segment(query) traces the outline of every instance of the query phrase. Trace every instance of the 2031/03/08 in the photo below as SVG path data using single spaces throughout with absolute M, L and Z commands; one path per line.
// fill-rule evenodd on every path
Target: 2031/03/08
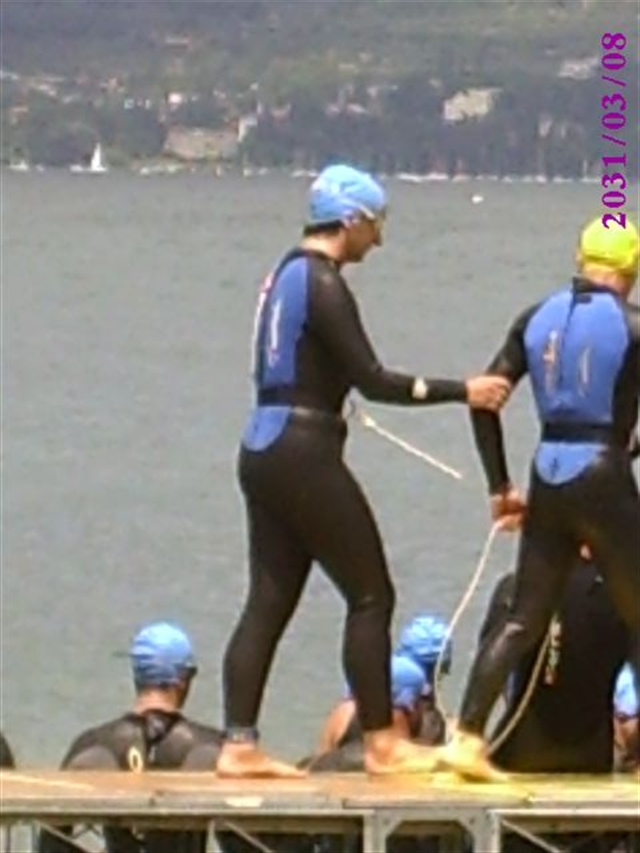
M 602 200 L 603 205 L 610 210 L 617 210 L 617 213 L 605 212 L 602 217 L 602 223 L 607 228 L 614 226 L 626 228 L 626 213 L 619 210 L 628 202 L 624 190 L 628 187 L 625 174 L 627 163 L 627 152 L 615 155 L 603 155 L 602 159 L 605 170 L 601 180 L 603 189 Z M 627 100 L 622 92 L 610 89 L 602 98 L 601 103 L 603 113 L 601 120 L 603 130 L 616 132 L 616 136 L 603 132 L 602 136 L 603 140 L 624 149 L 627 143 L 625 138 L 619 132 L 623 132 L 627 124 Z M 604 33 L 601 39 L 602 53 L 601 64 L 605 72 L 614 72 L 616 76 L 603 73 L 602 80 L 613 87 L 624 89 L 627 85 L 623 75 L 626 64 L 626 57 L 623 51 L 627 45 L 627 37 L 622 33 Z M 618 167 L 618 171 L 610 172 L 606 171 L 611 167 Z

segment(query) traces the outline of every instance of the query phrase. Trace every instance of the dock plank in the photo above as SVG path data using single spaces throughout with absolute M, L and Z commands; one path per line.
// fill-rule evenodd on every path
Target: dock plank
M 113 771 L 106 772 L 21 770 L 17 771 L 0 771 L 0 809 L 3 814 L 26 815 L 35 810 L 42 814 L 50 809 L 55 812 L 66 811 L 80 817 L 83 812 L 92 813 L 98 803 L 116 808 L 121 815 L 129 809 L 137 815 L 144 811 L 182 809 L 188 802 L 190 811 L 197 809 L 212 811 L 227 807 L 252 809 L 287 806 L 291 809 L 326 809 L 338 808 L 368 809 L 386 807 L 466 806 L 474 803 L 496 808 L 531 804 L 552 806 L 577 804 L 603 808 L 615 801 L 616 805 L 639 806 L 640 786 L 635 777 L 524 776 L 516 775 L 507 783 L 480 784 L 466 783 L 449 774 L 436 774 L 432 777 L 420 776 L 393 776 L 382 778 L 370 778 L 363 774 L 319 774 L 303 780 L 222 780 L 213 773 L 147 772 L 139 774 Z

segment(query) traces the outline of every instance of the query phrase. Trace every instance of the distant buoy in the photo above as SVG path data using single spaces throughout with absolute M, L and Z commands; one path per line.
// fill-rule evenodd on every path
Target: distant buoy
M 478 204 L 483 202 L 484 201 L 484 197 L 480 194 L 474 194 L 471 198 L 471 202 L 474 204 Z

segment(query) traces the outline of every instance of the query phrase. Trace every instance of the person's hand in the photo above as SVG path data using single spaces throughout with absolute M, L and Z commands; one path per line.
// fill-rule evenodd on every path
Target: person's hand
M 496 412 L 500 410 L 507 401 L 512 389 L 511 383 L 504 377 L 485 375 L 470 378 L 466 383 L 468 404 L 471 408 L 486 409 Z
M 514 487 L 510 486 L 502 491 L 491 496 L 491 514 L 493 522 L 498 524 L 500 529 L 504 531 L 513 532 L 519 530 L 522 526 L 527 507 L 526 501 L 522 499 L 518 491 Z

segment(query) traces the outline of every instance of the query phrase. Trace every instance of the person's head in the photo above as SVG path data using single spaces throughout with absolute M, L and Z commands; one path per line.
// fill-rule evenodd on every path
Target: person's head
M 395 713 L 400 712 L 404 715 L 409 735 L 413 737 L 417 734 L 420 728 L 422 716 L 421 700 L 426 686 L 426 678 L 423 669 L 411 658 L 398 654 L 393 654 L 391 660 L 391 690 L 392 706 Z
M 608 226 L 603 225 L 602 218 L 598 217 L 586 225 L 580 234 L 576 255 L 576 262 L 579 273 L 594 283 L 605 285 L 615 290 L 625 297 L 629 295 L 635 284 L 637 278 L 640 253 L 640 239 L 638 231 L 628 217 L 624 228 L 609 220 Z
M 390 678 L 392 707 L 395 719 L 397 714 L 403 715 L 407 728 L 412 736 L 419 729 L 421 716 L 421 701 L 426 688 L 426 679 L 424 671 L 416 662 L 405 655 L 394 653 L 391 658 Z M 353 701 L 354 697 L 351 687 L 347 683 L 343 701 Z
M 424 613 L 418 615 L 409 621 L 401 631 L 397 647 L 396 654 L 407 656 L 418 664 L 423 670 L 427 683 L 427 691 L 432 690 L 434 673 L 438 659 L 442 656 L 440 673 L 449 674 L 452 661 L 452 646 L 451 641 L 447 639 L 448 631 L 447 623 L 440 616 L 430 613 Z
M 192 679 L 197 674 L 197 666 L 191 643 L 185 632 L 176 625 L 166 622 L 157 622 L 146 625 L 135 636 L 131 644 L 129 652 L 135 689 L 139 698 L 150 693 L 157 694 L 162 692 L 167 703 L 178 709 L 183 706 L 188 694 Z
M 332 256 L 341 263 L 356 263 L 362 261 L 372 247 L 382 245 L 382 231 L 386 214 L 387 199 L 384 189 L 370 174 L 345 164 L 335 164 L 322 170 L 312 184 L 309 191 L 307 216 L 304 232 L 305 240 L 318 240 L 330 248 Z

